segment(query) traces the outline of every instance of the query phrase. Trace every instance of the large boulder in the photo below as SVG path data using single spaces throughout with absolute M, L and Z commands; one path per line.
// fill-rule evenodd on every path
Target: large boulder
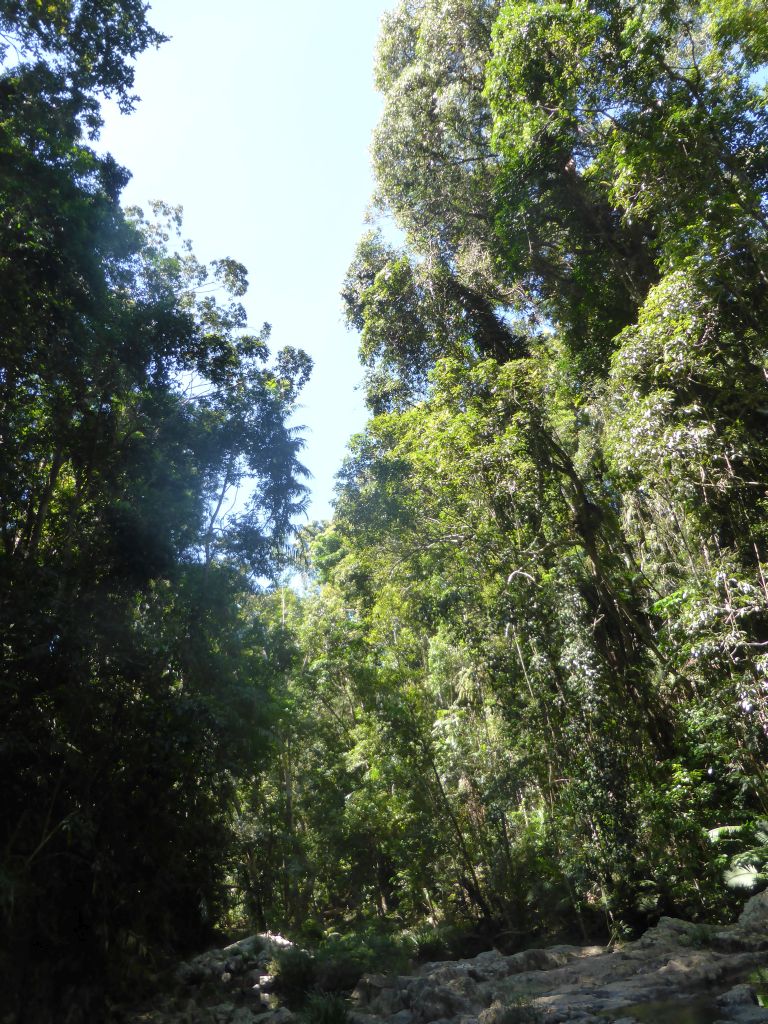
M 737 926 L 740 930 L 761 934 L 768 938 L 768 890 L 765 890 L 749 898 L 738 920 Z

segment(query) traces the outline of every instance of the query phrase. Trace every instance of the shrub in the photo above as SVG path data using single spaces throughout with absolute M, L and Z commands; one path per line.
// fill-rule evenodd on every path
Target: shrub
M 308 994 L 316 985 L 316 965 L 313 957 L 308 952 L 297 947 L 288 947 L 278 951 L 270 964 L 270 971 L 275 977 L 274 986 L 276 992 L 282 996 L 288 1005 L 302 1005 Z
M 346 1002 L 340 995 L 333 993 L 316 993 L 308 997 L 304 1012 L 304 1016 L 307 1024 L 348 1024 L 349 1018 L 349 1012 Z
M 347 991 L 353 988 L 362 975 L 374 971 L 380 973 L 397 973 L 405 971 L 408 967 L 411 949 L 404 937 L 378 932 L 372 929 L 366 929 L 341 936 L 330 937 L 318 946 L 316 967 L 318 988 L 324 991 L 333 992 Z
M 406 934 L 413 946 L 415 960 L 422 962 L 447 959 L 452 957 L 452 947 L 456 938 L 455 929 L 445 926 L 434 926 L 425 924 L 413 928 Z

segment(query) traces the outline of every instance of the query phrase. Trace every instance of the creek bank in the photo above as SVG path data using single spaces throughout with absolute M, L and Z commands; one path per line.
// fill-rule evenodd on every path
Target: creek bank
M 162 998 L 154 1000 L 152 1007 L 139 1010 L 117 1009 L 113 1015 L 115 1020 L 129 1024 L 250 1024 L 257 1020 L 261 1024 L 292 1024 L 295 1018 L 289 1008 L 277 1006 L 272 994 L 272 977 L 268 972 L 269 964 L 280 950 L 293 944 L 280 935 L 266 933 L 248 937 L 222 948 L 208 951 L 178 965 L 173 973 L 172 990 Z
M 493 949 L 468 959 L 424 964 L 409 975 L 368 974 L 361 978 L 351 995 L 351 1024 L 564 1024 L 634 1024 L 646 1020 L 658 1024 L 768 1024 L 768 1009 L 758 1005 L 755 989 L 744 981 L 757 969 L 768 967 L 768 890 L 750 899 L 735 925 L 709 927 L 665 917 L 638 940 L 607 951 L 604 947 L 560 945 L 505 955 Z M 289 1009 L 268 1004 L 271 981 L 265 970 L 282 938 L 273 936 L 250 938 L 221 950 L 214 950 L 182 965 L 176 971 L 177 992 L 160 1008 L 123 1018 L 131 1024 L 287 1024 L 295 1018 Z

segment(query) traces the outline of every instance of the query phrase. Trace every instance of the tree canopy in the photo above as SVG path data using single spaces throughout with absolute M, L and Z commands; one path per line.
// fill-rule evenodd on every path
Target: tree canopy
M 313 540 L 321 608 L 343 608 L 328 630 L 347 629 L 361 664 L 353 719 L 367 734 L 365 771 L 352 792 L 380 783 L 390 828 L 371 833 L 373 847 L 394 853 L 387 886 L 374 898 L 427 915 L 478 920 L 531 935 L 573 922 L 620 932 L 662 912 L 724 913 L 722 854 L 706 837 L 721 821 L 753 822 L 766 812 L 765 582 L 766 178 L 765 11 L 750 2 L 581 3 L 575 0 L 470 4 L 407 0 L 385 19 L 375 68 L 385 107 L 372 145 L 384 231 L 364 235 L 342 291 L 348 322 L 359 331 L 372 421 L 352 443 L 342 474 L 334 520 Z M 395 781 L 397 738 L 412 761 Z M 403 231 L 400 248 L 385 241 L 389 216 Z M 411 828 L 426 839 L 417 854 L 404 838 Z M 339 707 L 349 706 L 348 686 L 339 684 Z M 379 885 L 368 853 L 371 892 Z
M 148 218 L 118 203 L 128 173 L 91 148 L 86 135 L 98 127 L 98 98 L 111 93 L 130 106 L 131 57 L 162 38 L 147 25 L 145 4 L 125 3 L 3 4 L 0 25 L 5 61 L 0 79 L 0 261 L 2 265 L 0 391 L 0 630 L 2 650 L 0 781 L 3 803 L 0 898 L 2 902 L 4 1002 L 24 1020 L 47 1020 L 63 1006 L 79 1007 L 86 1020 L 102 1019 L 104 990 L 130 987 L 130 963 L 137 951 L 182 948 L 203 940 L 223 909 L 239 780 L 252 777 L 265 754 L 273 704 L 265 627 L 249 608 L 258 582 L 282 572 L 295 516 L 305 501 L 300 438 L 287 422 L 311 365 L 306 354 L 290 347 L 270 358 L 267 327 L 254 335 L 238 300 L 247 287 L 246 268 L 228 258 L 204 267 L 180 235 L 180 211 L 157 203 Z
M 767 358 L 768 13 L 760 0 L 440 0 L 400 0 L 384 20 L 374 69 L 384 108 L 373 142 L 376 211 L 342 282 L 343 315 L 359 336 L 370 421 L 348 446 L 331 521 L 295 528 L 305 495 L 298 433 L 287 424 L 311 361 L 294 347 L 269 355 L 269 327 L 253 333 L 241 306 L 247 271 L 231 258 L 203 267 L 183 238 L 177 209 L 121 210 L 125 171 L 90 147 L 103 94 L 131 107 L 132 57 L 161 41 L 138 2 L 1 5 L 0 303 L 1 707 L 0 785 L 5 796 L 0 873 L 5 959 L 18 981 L 7 997 L 32 1021 L 48 1022 L 67 1000 L 96 1020 L 106 988 L 114 993 L 151 957 L 198 945 L 222 922 L 285 929 L 309 942 L 346 928 L 370 936 L 405 930 L 413 946 L 457 950 L 457 934 L 512 947 L 546 937 L 618 938 L 666 914 L 722 921 L 734 906 L 734 887 L 764 884 L 768 739 Z

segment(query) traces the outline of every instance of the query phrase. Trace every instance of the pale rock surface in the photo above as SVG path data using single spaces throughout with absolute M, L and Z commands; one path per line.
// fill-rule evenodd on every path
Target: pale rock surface
M 398 977 L 374 973 L 362 977 L 351 995 L 350 1024 L 505 1024 L 516 1015 L 548 1024 L 635 1024 L 634 1008 L 649 1003 L 666 1021 L 674 1022 L 678 1008 L 704 1001 L 723 1024 L 768 1024 L 768 1010 L 757 1005 L 754 990 L 744 982 L 755 968 L 768 965 L 768 895 L 767 891 L 749 899 L 735 926 L 708 927 L 666 917 L 636 941 L 617 948 L 562 945 L 505 955 L 493 949 L 462 961 L 426 963 L 411 974 Z M 196 997 L 183 1010 L 167 1008 L 128 1019 L 131 1024 L 294 1024 L 295 1017 L 287 1008 L 268 1009 L 261 994 L 273 980 L 262 973 L 275 951 L 289 943 L 283 937 L 266 935 L 246 939 L 220 950 L 212 950 L 178 967 L 175 976 L 178 987 Z M 211 998 L 212 989 L 219 993 L 218 1002 Z

